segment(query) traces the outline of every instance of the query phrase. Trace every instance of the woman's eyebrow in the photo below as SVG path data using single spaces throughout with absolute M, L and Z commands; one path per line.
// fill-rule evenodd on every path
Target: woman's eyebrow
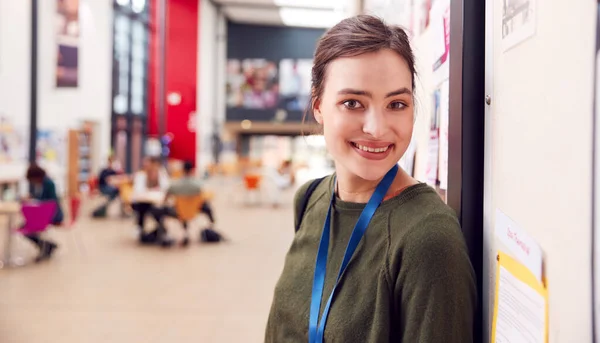
M 367 91 L 354 89 L 350 88 L 346 88 L 341 90 L 337 93 L 340 95 L 355 95 L 366 96 L 372 98 L 372 93 Z M 404 87 L 388 93 L 387 93 L 385 97 L 387 98 L 390 97 L 405 94 L 411 95 L 413 93 L 408 88 Z

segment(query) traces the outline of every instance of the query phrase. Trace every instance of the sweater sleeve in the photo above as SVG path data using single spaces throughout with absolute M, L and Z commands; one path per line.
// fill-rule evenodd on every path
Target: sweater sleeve
M 467 248 L 458 223 L 453 217 L 447 214 L 430 215 L 410 231 L 405 238 L 401 253 L 401 265 L 395 289 L 401 321 L 401 331 L 402 342 L 441 343 L 473 343 L 473 322 L 476 303 L 476 290 L 474 272 L 469 259 Z

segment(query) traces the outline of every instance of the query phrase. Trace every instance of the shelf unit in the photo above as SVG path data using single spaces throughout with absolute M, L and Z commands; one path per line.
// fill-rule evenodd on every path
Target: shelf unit
M 68 182 L 67 194 L 70 196 L 76 195 L 82 192 L 87 185 L 89 180 L 92 175 L 93 161 L 93 135 L 91 130 L 70 130 L 68 143 L 69 147 Z

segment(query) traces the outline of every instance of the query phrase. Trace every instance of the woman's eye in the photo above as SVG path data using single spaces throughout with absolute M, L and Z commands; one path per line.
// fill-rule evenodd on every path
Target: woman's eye
M 407 106 L 404 103 L 400 102 L 394 102 L 389 105 L 391 109 L 398 110 L 404 109 Z
M 358 101 L 354 100 L 348 100 L 344 102 L 343 103 L 343 104 L 346 108 L 351 109 L 355 109 L 362 108 L 362 106 Z

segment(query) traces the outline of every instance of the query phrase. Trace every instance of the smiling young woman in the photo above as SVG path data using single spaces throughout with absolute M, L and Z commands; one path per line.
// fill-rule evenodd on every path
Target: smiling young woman
M 276 287 L 266 332 L 265 342 L 343 342 L 472 343 L 473 319 L 476 302 L 474 275 L 459 224 L 452 210 L 445 205 L 434 190 L 414 179 L 397 166 L 408 147 L 412 135 L 414 119 L 414 59 L 407 35 L 401 28 L 387 25 L 375 17 L 362 15 L 342 21 L 323 36 L 317 47 L 312 75 L 312 111 L 317 122 L 322 126 L 327 148 L 334 160 L 336 172 L 322 181 L 310 195 L 306 195 L 310 182 L 300 188 L 295 198 L 297 204 L 309 197 L 306 210 L 296 216 L 302 216 L 301 224 L 286 258 L 284 269 Z

